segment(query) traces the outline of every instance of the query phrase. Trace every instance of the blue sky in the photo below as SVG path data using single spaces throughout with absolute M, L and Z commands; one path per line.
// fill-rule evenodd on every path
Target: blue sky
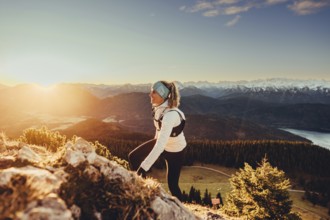
M 180 82 L 205 80 L 210 82 L 225 81 L 250 80 L 283 77 L 297 79 L 330 79 L 330 0 L 152 0 L 15 0 L 0 0 L 0 84 L 37 83 L 43 85 L 65 82 L 116 84 L 131 83 L 149 83 L 161 79 L 182 81 Z

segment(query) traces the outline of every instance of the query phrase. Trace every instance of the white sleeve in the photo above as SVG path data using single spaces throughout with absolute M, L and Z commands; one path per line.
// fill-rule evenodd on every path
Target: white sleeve
M 178 114 L 175 112 L 169 112 L 164 115 L 162 122 L 162 126 L 161 129 L 158 134 L 158 138 L 152 150 L 149 154 L 141 164 L 141 167 L 146 171 L 148 171 L 164 150 L 170 136 L 172 130 L 176 123 L 178 119 Z

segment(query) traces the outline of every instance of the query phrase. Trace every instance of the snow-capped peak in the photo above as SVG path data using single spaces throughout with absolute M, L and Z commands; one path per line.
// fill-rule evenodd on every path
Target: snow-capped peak
M 330 88 L 330 81 L 324 80 L 301 80 L 295 79 L 275 78 L 270 79 L 246 81 L 229 81 L 209 82 L 205 81 L 193 82 L 186 82 L 181 84 L 185 87 L 193 86 L 202 89 L 212 88 L 212 87 L 224 89 L 231 89 L 240 87 L 241 88 L 258 88 L 265 89 L 269 88 L 278 89 L 283 89 L 298 88 L 296 89 L 308 88 L 314 90 L 321 88 Z

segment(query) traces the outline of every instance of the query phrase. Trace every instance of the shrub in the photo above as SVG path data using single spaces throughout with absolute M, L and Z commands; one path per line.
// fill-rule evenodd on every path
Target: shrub
M 113 156 L 107 147 L 101 144 L 97 141 L 94 144 L 97 155 L 98 153 L 101 156 L 105 157 L 110 160 L 116 161 L 119 164 L 125 168 L 129 170 L 129 166 L 128 161 L 127 161 L 116 156 Z
M 23 131 L 23 135 L 19 137 L 19 141 L 29 144 L 32 144 L 45 147 L 50 151 L 55 152 L 66 143 L 66 136 L 62 135 L 58 132 L 54 132 L 45 127 L 41 127 L 40 129 L 32 128 L 27 129 Z

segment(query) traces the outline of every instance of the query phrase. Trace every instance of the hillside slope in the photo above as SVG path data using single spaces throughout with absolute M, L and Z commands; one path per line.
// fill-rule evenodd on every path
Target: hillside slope
M 0 156 L 0 186 L 1 190 L 0 205 L 0 219 L 59 219 L 63 220 L 80 219 L 169 219 L 187 220 L 202 219 L 186 209 L 178 199 L 169 195 L 160 187 L 158 183 L 150 179 L 143 179 L 135 173 L 127 170 L 114 161 L 97 154 L 98 150 L 90 143 L 78 137 L 74 142 L 68 142 L 56 153 L 47 151 L 43 146 L 30 146 L 23 143 L 11 142 L 2 143 Z

